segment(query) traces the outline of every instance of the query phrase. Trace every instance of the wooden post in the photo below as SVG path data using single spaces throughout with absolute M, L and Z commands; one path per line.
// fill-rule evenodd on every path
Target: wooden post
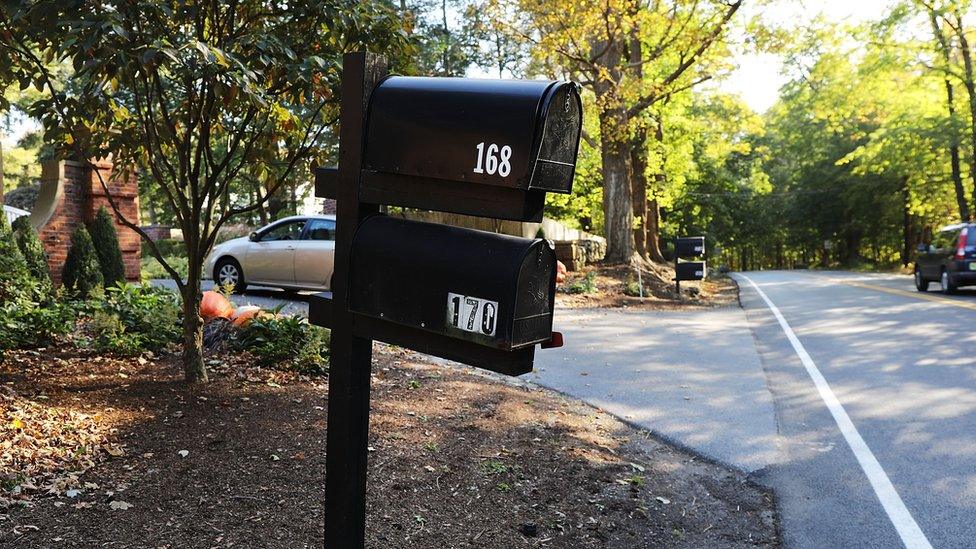
M 386 58 L 373 54 L 359 52 L 344 55 L 343 63 L 340 121 L 340 155 L 336 189 L 337 215 L 329 387 L 326 472 L 324 545 L 330 549 L 363 548 L 365 541 L 365 506 L 372 340 L 354 336 L 353 331 L 353 317 L 348 308 L 348 288 L 351 247 L 356 229 L 367 216 L 378 212 L 378 206 L 359 203 L 359 192 L 364 144 L 366 108 L 373 88 L 388 73 Z

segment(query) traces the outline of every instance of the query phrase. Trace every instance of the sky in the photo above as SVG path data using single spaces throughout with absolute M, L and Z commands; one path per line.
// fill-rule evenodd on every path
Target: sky
M 773 22 L 790 26 L 797 25 L 815 18 L 819 15 L 834 21 L 846 21 L 854 24 L 878 18 L 885 12 L 891 0 L 775 0 L 766 6 L 754 7 L 747 3 L 743 8 L 745 17 L 750 17 L 759 14 Z M 761 113 L 767 110 L 776 101 L 779 89 L 786 81 L 781 72 L 783 61 L 778 55 L 767 53 L 745 53 L 740 55 L 737 69 L 717 85 L 722 91 L 739 94 L 746 103 L 755 111 Z

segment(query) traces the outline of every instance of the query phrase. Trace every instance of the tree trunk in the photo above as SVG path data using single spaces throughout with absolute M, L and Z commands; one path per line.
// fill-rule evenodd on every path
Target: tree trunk
M 647 215 L 646 234 L 645 239 L 647 248 L 648 258 L 655 262 L 662 263 L 666 262 L 660 246 L 660 209 L 658 200 L 652 197 L 647 204 Z M 664 174 L 657 174 L 654 178 L 660 182 L 663 182 L 665 178 Z
M 959 142 L 958 135 L 954 125 L 955 118 L 954 97 L 953 87 L 949 79 L 945 79 L 945 83 L 949 116 L 952 127 L 950 137 L 950 154 L 951 174 L 961 221 L 969 221 L 971 217 L 969 206 L 969 202 L 966 196 L 961 174 Z
M 908 179 L 906 176 L 903 180 L 902 196 L 903 208 L 903 247 L 901 255 L 902 263 L 903 267 L 907 267 L 910 263 L 912 251 L 911 226 L 910 203 L 910 195 L 908 185 Z
M 616 106 L 603 109 L 600 114 L 604 217 L 605 233 L 608 245 L 605 259 L 607 263 L 629 262 L 634 254 L 633 218 L 631 181 L 632 175 L 631 158 L 628 149 L 628 139 L 626 111 L 616 98 L 612 98 Z
M 183 295 L 183 338 L 184 342 L 183 357 L 184 377 L 187 382 L 207 382 L 208 378 L 203 359 L 203 320 L 199 313 L 200 302 L 199 279 L 195 288 L 189 285 L 185 289 Z
M 962 180 L 960 162 L 959 138 L 957 129 L 955 125 L 956 115 L 954 101 L 954 88 L 950 80 L 947 76 L 944 80 L 946 95 L 946 102 L 950 124 L 950 158 L 952 177 L 961 222 L 970 220 L 970 213 L 969 206 Z M 931 26 L 947 70 L 951 67 L 951 57 L 950 46 L 940 26 L 935 12 L 929 12 Z
M 646 171 L 647 167 L 647 130 L 643 121 L 636 130 L 631 146 L 632 178 L 632 208 L 635 221 L 633 230 L 636 252 L 643 258 L 648 258 L 647 235 L 647 228 L 649 220 Z
M 206 369 L 203 359 L 203 320 L 200 315 L 202 266 L 204 254 L 200 253 L 200 243 L 202 239 L 198 231 L 187 231 L 188 225 L 184 224 L 188 262 L 188 272 L 182 294 L 183 306 L 183 357 L 184 377 L 187 382 L 207 382 L 208 378 Z
M 970 116 L 970 156 L 969 160 L 970 168 L 970 174 L 973 184 L 974 192 L 976 192 L 976 80 L 974 80 L 974 72 L 972 55 L 963 25 L 963 21 L 961 15 L 957 13 L 956 20 L 958 30 L 957 35 L 960 41 L 960 49 L 964 64 L 964 74 L 963 83 L 968 95 L 968 104 Z
M 647 251 L 647 257 L 653 261 L 661 263 L 665 262 L 660 245 L 660 208 L 656 193 L 664 188 L 667 176 L 664 172 L 662 158 L 662 165 L 658 167 L 654 175 L 654 184 L 651 192 L 652 198 L 646 202 L 645 211 L 646 218 L 644 240 Z M 655 121 L 654 139 L 658 146 L 659 150 L 663 150 L 663 123 L 659 115 Z M 641 177 L 646 179 L 646 173 L 642 172 Z

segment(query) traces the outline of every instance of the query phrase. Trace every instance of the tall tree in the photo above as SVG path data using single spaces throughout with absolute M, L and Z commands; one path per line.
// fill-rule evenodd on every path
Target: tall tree
M 709 50 L 721 39 L 730 21 L 741 6 L 741 2 L 677 0 L 660 0 L 649 3 L 639 0 L 606 0 L 588 3 L 569 1 L 495 0 L 491 3 L 499 25 L 530 44 L 541 65 L 552 68 L 582 84 L 593 92 L 600 117 L 600 142 L 602 158 L 604 224 L 608 247 L 606 259 L 611 262 L 629 261 L 635 252 L 634 224 L 634 190 L 636 186 L 640 214 L 646 201 L 640 196 L 647 187 L 647 172 L 635 173 L 633 151 L 646 146 L 647 135 L 639 124 L 636 137 L 633 122 L 658 103 L 707 79 L 708 75 L 694 71 Z M 657 232 L 644 238 L 656 250 Z M 661 259 L 660 251 L 650 252 L 654 259 Z M 647 229 L 656 230 L 654 224 L 646 224 Z
M 944 65 L 945 76 L 943 80 L 946 94 L 946 106 L 949 119 L 949 144 L 951 175 L 959 211 L 960 219 L 965 221 L 971 219 L 968 201 L 962 180 L 960 160 L 960 151 L 955 102 L 954 85 L 949 75 L 952 64 L 952 48 L 942 28 L 937 14 L 933 11 L 929 11 L 929 17 L 937 49 Z
M 183 280 L 133 219 L 127 219 L 111 201 L 116 218 L 142 236 L 156 258 L 176 282 L 183 301 L 184 373 L 188 381 L 206 381 L 207 374 L 202 354 L 202 320 L 199 313 L 201 269 L 221 227 L 236 216 L 257 210 L 298 170 L 306 170 L 316 159 L 323 134 L 335 125 L 342 52 L 358 49 L 397 53 L 406 45 L 401 23 L 387 2 L 342 0 L 283 2 L 244 1 L 232 2 L 172 1 L 146 4 L 121 1 L 77 4 L 51 1 L 7 3 L 0 7 L 0 73 L 49 89 L 50 97 L 34 102 L 32 113 L 43 120 L 49 141 L 67 144 L 77 160 L 112 156 L 118 166 L 145 164 L 153 185 L 160 190 L 183 232 L 189 275 Z M 262 180 L 262 191 L 253 199 L 243 193 L 224 201 L 228 187 L 244 173 Z M 44 63 L 63 60 L 74 68 L 70 79 L 62 83 L 53 77 Z M 106 194 L 110 190 L 96 169 Z

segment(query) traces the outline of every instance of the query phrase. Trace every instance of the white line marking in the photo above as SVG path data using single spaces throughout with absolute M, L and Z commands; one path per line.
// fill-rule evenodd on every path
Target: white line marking
M 931 549 L 932 546 L 908 510 L 880 464 L 863 439 L 820 371 L 777 307 L 752 279 L 742 274 L 736 273 L 752 285 L 773 313 L 814 383 L 855 457 L 865 473 L 879 500 L 906 547 L 910 549 Z

